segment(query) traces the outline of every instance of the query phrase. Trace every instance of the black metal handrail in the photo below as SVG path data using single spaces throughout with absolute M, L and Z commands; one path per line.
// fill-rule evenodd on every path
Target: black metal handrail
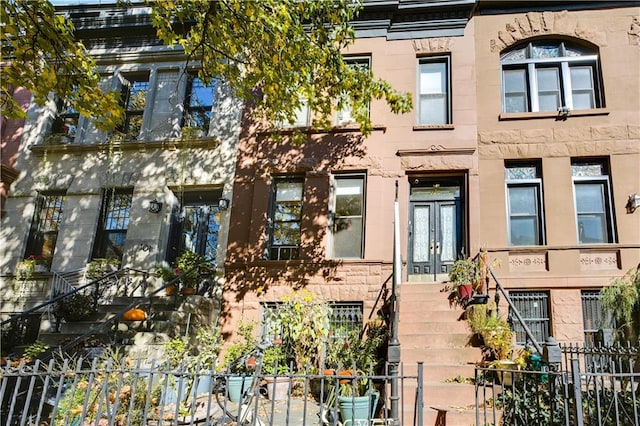
M 527 337 L 527 338 L 531 343 L 539 354 L 542 354 L 543 352 L 542 348 L 533 335 L 530 329 L 527 325 L 522 316 L 501 284 L 499 280 L 495 274 L 493 270 L 489 265 L 485 265 L 489 274 L 493 279 L 496 285 L 496 289 L 503 295 L 509 307 L 510 311 L 515 317 L 521 326 Z M 487 293 L 489 288 L 489 276 L 487 276 Z M 498 297 L 497 291 L 495 296 Z M 499 303 L 496 301 L 496 305 Z
M 377 314 L 378 303 L 382 300 L 386 303 L 389 290 L 388 285 L 389 281 L 393 278 L 393 274 L 389 274 L 391 275 L 383 282 L 373 306 L 369 314 L 367 319 L 370 320 Z M 363 326 L 360 334 L 360 338 L 363 338 L 368 328 L 368 320 Z M 379 308 L 383 310 L 383 307 Z
M 122 276 L 132 272 L 142 273 L 145 280 L 151 273 L 147 270 L 142 270 L 131 268 L 124 268 L 119 270 L 110 272 L 85 284 L 63 293 L 54 296 L 45 302 L 14 315 L 4 321 L 0 322 L 0 326 L 17 321 L 22 318 L 34 313 L 39 312 L 44 313 L 47 308 L 92 286 L 98 287 L 101 283 L 107 282 L 113 285 L 118 281 L 110 281 L 111 278 Z M 103 321 L 96 324 L 87 331 L 79 335 L 69 342 L 55 349 L 63 351 L 73 347 L 95 333 L 99 332 L 119 319 L 123 313 L 133 308 L 141 303 L 140 297 L 130 303 L 110 317 Z M 198 271 L 205 265 L 210 269 L 210 261 L 206 260 L 188 270 L 183 271 L 161 286 L 150 293 L 141 296 L 142 300 L 151 303 L 152 297 L 165 290 L 169 286 L 177 284 L 186 276 L 194 271 Z M 43 357 L 43 361 L 51 358 L 53 351 L 51 351 L 47 357 Z M 93 292 L 97 294 L 98 290 Z M 95 303 L 98 302 L 96 297 Z

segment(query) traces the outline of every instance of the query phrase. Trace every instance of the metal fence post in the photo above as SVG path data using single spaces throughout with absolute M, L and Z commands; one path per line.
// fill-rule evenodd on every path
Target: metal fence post
M 572 383 L 574 402 L 574 414 L 576 423 L 576 426 L 583 426 L 584 424 L 583 416 L 582 399 L 581 381 L 580 372 L 579 359 L 574 358 L 571 360 L 572 368 Z
M 418 362 L 417 369 L 417 379 L 416 402 L 416 406 L 417 412 L 415 426 L 423 426 L 423 415 L 424 405 L 423 382 L 423 362 Z

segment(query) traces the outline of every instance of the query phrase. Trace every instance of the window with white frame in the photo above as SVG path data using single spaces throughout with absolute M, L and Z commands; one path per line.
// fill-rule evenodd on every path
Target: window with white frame
M 567 41 L 543 40 L 521 44 L 501 54 L 503 105 L 503 113 L 514 113 L 556 111 L 560 108 L 571 110 L 593 109 L 603 107 L 603 98 L 598 69 L 598 55 L 595 50 Z
M 363 258 L 364 234 L 365 183 L 365 174 L 355 174 L 334 175 L 332 179 L 332 194 L 330 202 L 330 218 L 331 258 Z
M 612 201 L 607 161 L 601 160 L 589 160 L 573 159 L 572 164 L 572 174 L 574 190 L 574 196 L 578 242 L 582 244 L 614 243 L 616 239 L 613 220 Z
M 550 334 L 549 299 L 549 293 L 542 291 L 509 291 L 509 297 L 520 314 L 525 323 L 532 333 L 537 343 L 542 344 Z M 515 318 L 511 311 L 509 314 L 511 320 L 512 328 L 516 337 L 516 343 L 520 345 L 527 345 L 527 337 L 523 327 Z
M 217 80 L 213 79 L 209 85 L 205 85 L 203 81 L 195 74 L 190 74 L 188 79 L 186 95 L 184 107 L 184 114 L 183 127 L 195 127 L 203 130 L 204 134 L 208 133 L 211 120 L 212 108 L 213 105 Z
M 343 103 L 342 108 L 339 108 L 336 114 L 336 125 L 344 125 L 353 123 L 356 121 L 354 117 L 354 111 L 352 106 L 345 95 L 342 101 Z M 348 67 L 358 71 L 367 72 L 370 70 L 370 57 L 350 57 L 343 60 Z M 368 112 L 368 105 L 367 107 L 367 114 Z
M 149 90 L 149 72 L 132 74 L 124 76 L 121 88 L 121 99 L 125 112 L 124 121 L 118 130 L 124 133 L 127 139 L 137 139 L 143 127 L 143 118 L 147 100 L 147 94 Z
M 284 178 L 276 178 L 272 186 L 271 202 L 271 206 L 269 218 L 269 237 L 267 253 L 268 260 L 285 260 L 298 259 L 299 255 L 301 239 L 301 226 L 304 182 L 303 178 L 299 177 L 288 177 Z
M 517 162 L 505 164 L 505 178 L 507 194 L 508 236 L 510 245 L 514 246 L 525 245 L 540 245 L 545 243 L 544 222 L 542 195 L 541 167 L 539 162 Z
M 450 67 L 450 56 L 438 56 L 436 57 L 429 57 L 419 58 L 418 63 L 418 124 L 423 125 L 443 125 L 452 123 L 451 112 Z

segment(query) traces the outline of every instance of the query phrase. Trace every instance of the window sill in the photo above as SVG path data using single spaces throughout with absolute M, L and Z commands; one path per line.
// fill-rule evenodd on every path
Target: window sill
M 414 125 L 413 128 L 414 131 L 420 131 L 439 130 L 454 130 L 455 128 L 453 124 L 445 124 L 443 125 Z
M 270 130 L 259 132 L 257 134 L 265 135 L 281 133 L 280 134 L 288 135 L 296 133 L 311 134 L 325 134 L 348 133 L 361 133 L 360 127 L 356 124 L 346 124 L 344 125 L 335 125 L 328 129 L 315 128 L 310 126 L 292 127 L 285 127 L 274 130 Z M 378 124 L 374 124 L 372 127 L 372 131 L 379 131 L 386 132 L 386 125 Z
M 92 144 L 81 144 L 77 143 L 55 144 L 49 143 L 38 145 L 33 145 L 30 149 L 37 155 L 42 155 L 46 152 L 51 153 L 75 153 L 101 151 L 107 151 L 112 144 L 124 151 L 133 150 L 162 149 L 178 149 L 182 147 L 189 148 L 216 148 L 221 142 L 214 138 L 205 137 L 205 138 L 185 140 L 181 139 L 170 139 L 159 141 L 130 140 L 114 142 L 104 142 Z
M 585 110 L 571 110 L 567 116 L 561 116 L 555 111 L 538 112 L 516 113 L 502 113 L 498 116 L 500 121 L 520 120 L 541 119 L 553 118 L 557 120 L 565 120 L 572 117 L 593 116 L 602 116 L 607 115 L 610 113 L 608 109 L 589 109 Z

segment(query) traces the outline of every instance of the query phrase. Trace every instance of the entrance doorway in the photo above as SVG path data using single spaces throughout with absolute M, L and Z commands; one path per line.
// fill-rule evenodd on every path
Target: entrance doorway
M 463 229 L 463 202 L 461 194 L 462 178 L 412 178 L 409 211 L 408 281 L 440 281 L 446 279 L 451 266 L 461 252 L 464 240 Z

